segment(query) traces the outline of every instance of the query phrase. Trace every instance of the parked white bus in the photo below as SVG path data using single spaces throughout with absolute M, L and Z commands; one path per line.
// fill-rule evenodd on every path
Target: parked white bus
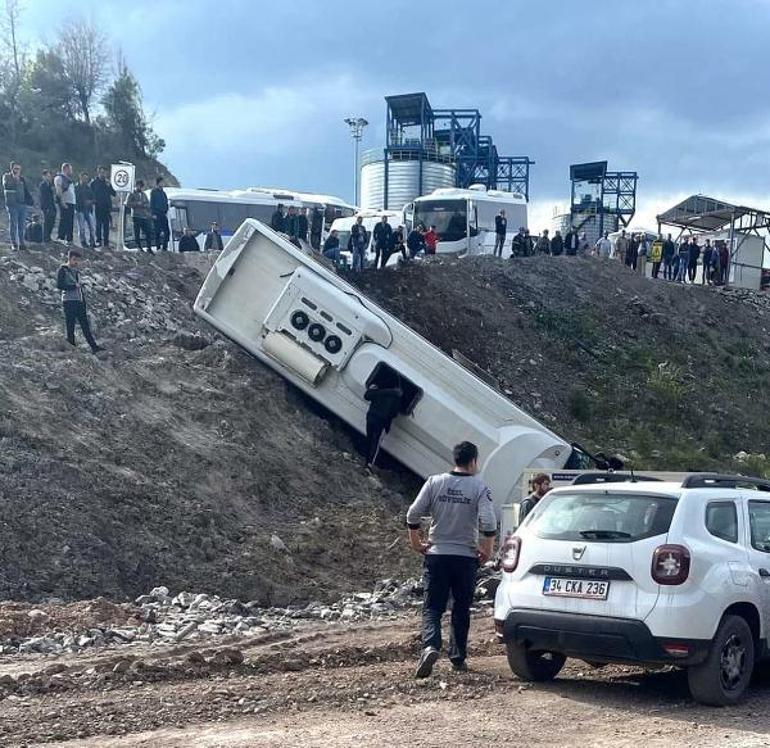
M 527 202 L 522 194 L 487 189 L 480 185 L 473 185 L 470 189 L 442 188 L 416 199 L 404 207 L 405 219 L 409 227 L 421 224 L 427 229 L 434 225 L 439 236 L 437 253 L 492 254 L 495 243 L 495 219 L 501 209 L 506 211 L 507 233 L 503 253 L 504 258 L 510 256 L 512 239 L 521 227 L 527 228 Z
M 169 249 L 177 251 L 179 241 L 186 227 L 190 227 L 202 249 L 212 222 L 217 222 L 224 241 L 231 237 L 246 218 L 254 218 L 269 225 L 272 216 L 278 205 L 282 204 L 287 208 L 308 208 L 308 222 L 312 223 L 314 211 L 318 211 L 317 217 L 320 221 L 320 241 L 335 218 L 353 215 L 356 209 L 338 198 L 322 195 L 252 187 L 247 189 L 230 191 L 206 189 L 165 188 L 169 203 L 169 222 L 171 234 Z M 126 249 L 137 249 L 130 212 L 121 209 L 119 221 L 120 234 L 118 245 Z
M 497 507 L 520 498 L 519 482 L 526 467 L 549 469 L 588 467 L 589 457 L 517 407 L 511 401 L 376 304 L 351 285 L 263 224 L 248 218 L 230 240 L 209 273 L 193 306 L 196 314 L 354 428 L 364 434 L 367 408 L 364 394 L 371 383 L 388 383 L 398 376 L 403 392 L 401 411 L 382 441 L 382 448 L 423 478 L 451 467 L 452 447 L 464 439 L 478 445 L 483 463 L 483 476 L 490 485 Z

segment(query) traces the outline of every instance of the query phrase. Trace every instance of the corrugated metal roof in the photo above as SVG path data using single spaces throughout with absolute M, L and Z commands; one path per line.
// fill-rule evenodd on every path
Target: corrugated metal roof
M 746 215 L 754 215 L 757 219 L 756 224 L 757 228 L 770 226 L 770 213 L 758 209 L 733 205 L 724 201 L 702 195 L 693 195 L 656 217 L 658 222 L 662 224 L 703 231 L 715 231 L 729 225 L 733 220 L 737 220 Z

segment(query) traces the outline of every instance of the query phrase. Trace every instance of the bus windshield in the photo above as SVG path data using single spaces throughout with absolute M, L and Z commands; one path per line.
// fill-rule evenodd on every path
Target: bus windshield
M 457 241 L 465 238 L 467 233 L 467 200 L 430 200 L 428 201 L 415 201 L 414 206 L 414 225 L 421 224 L 426 228 L 436 226 L 436 231 L 442 241 Z

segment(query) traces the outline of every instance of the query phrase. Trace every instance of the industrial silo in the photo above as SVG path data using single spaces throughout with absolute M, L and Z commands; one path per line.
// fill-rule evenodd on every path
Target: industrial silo
M 445 161 L 422 159 L 395 159 L 391 157 L 387 163 L 388 200 L 385 206 L 385 188 L 386 166 L 383 150 L 374 150 L 363 153 L 360 177 L 360 193 L 361 209 L 382 209 L 399 210 L 407 203 L 422 195 L 429 194 L 436 189 L 455 186 L 456 172 L 454 165 Z

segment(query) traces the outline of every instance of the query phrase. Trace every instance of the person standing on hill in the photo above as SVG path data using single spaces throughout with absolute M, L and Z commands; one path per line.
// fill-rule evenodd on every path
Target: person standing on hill
M 621 263 L 626 263 L 626 259 L 628 250 L 629 240 L 626 234 L 626 230 L 622 228 L 621 235 L 616 239 L 615 246 L 615 254 Z
M 88 318 L 84 290 L 81 283 L 78 265 L 82 255 L 80 250 L 73 248 L 69 250 L 67 262 L 59 268 L 57 276 L 57 287 L 62 293 L 62 301 L 65 318 L 66 334 L 67 341 L 75 348 L 76 344 L 74 333 L 76 322 L 80 325 L 84 338 L 94 354 L 103 349 L 96 342 L 93 336 Z
M 392 233 L 392 227 L 389 225 L 387 216 L 383 215 L 380 222 L 376 224 L 373 230 L 373 237 L 375 253 L 374 264 L 375 270 L 380 263 L 383 268 L 387 260 L 387 255 L 393 238 Z
M 151 190 L 150 199 L 150 205 L 152 214 L 156 245 L 158 251 L 167 251 L 170 233 L 168 218 L 169 202 L 164 189 L 164 182 L 163 177 L 159 176 L 156 179 L 156 186 Z
M 204 251 L 223 251 L 223 241 L 220 232 L 218 222 L 212 222 L 209 231 L 206 236 L 204 244 Z
M 369 237 L 365 227 L 363 225 L 363 218 L 358 216 L 355 223 L 351 228 L 349 240 L 350 249 L 352 256 L 352 271 L 357 272 L 363 270 L 366 264 L 366 255 Z
M 308 239 L 309 224 L 307 216 L 307 209 L 302 206 L 297 217 L 297 238 L 306 243 Z
M 721 285 L 725 285 L 728 280 L 728 276 L 730 260 L 730 251 L 727 242 L 723 241 L 720 250 L 719 248 L 720 262 L 720 273 L 719 280 Z
M 706 239 L 705 245 L 703 249 L 702 260 L 702 266 L 703 270 L 702 275 L 702 285 L 706 285 L 711 283 L 711 276 L 712 254 L 713 251 L 710 239 Z
M 286 229 L 285 231 L 289 236 L 291 238 L 296 238 L 298 230 L 298 218 L 295 206 L 290 206 L 286 218 L 285 225 Z
M 535 252 L 538 254 L 550 254 L 551 250 L 551 245 L 548 234 L 548 229 L 544 229 L 541 235 L 538 239 L 535 246 Z
M 565 252 L 566 256 L 575 256 L 578 254 L 579 246 L 579 239 L 578 232 L 573 228 L 571 226 L 564 240 Z
M 88 247 L 92 249 L 95 247 L 96 237 L 94 211 L 94 197 L 89 182 L 89 178 L 87 173 L 83 172 L 80 176 L 79 183 L 75 186 L 76 204 L 76 215 L 80 245 L 84 248 Z
M 637 270 L 642 277 L 646 277 L 646 268 L 649 251 L 649 244 L 645 233 L 640 233 L 639 235 L 637 247 Z
M 407 247 L 409 251 L 409 255 L 410 259 L 414 259 L 419 254 L 425 250 L 424 233 L 424 228 L 420 225 L 416 225 L 407 236 Z
M 96 229 L 96 247 L 109 248 L 109 243 L 112 208 L 112 202 L 116 192 L 107 178 L 107 172 L 106 167 L 100 166 L 97 171 L 97 175 L 90 184 L 94 199 L 94 206 Z
M 672 235 L 668 234 L 666 239 L 663 244 L 664 280 L 674 280 L 675 274 L 674 270 L 675 264 L 676 248 L 672 239 Z
M 677 270 L 676 281 L 685 284 L 687 276 L 687 270 L 689 261 L 690 249 L 689 241 L 685 239 L 680 242 L 678 254 L 678 266 Z
M 59 210 L 59 222 L 57 236 L 59 241 L 71 245 L 73 241 L 75 208 L 76 201 L 72 168 L 71 164 L 66 162 L 62 164 L 60 173 L 54 178 L 54 183 Z
M 563 239 L 559 230 L 556 230 L 554 235 L 551 241 L 550 252 L 552 256 L 561 256 L 563 253 Z
M 461 672 L 466 670 L 467 642 L 470 625 L 470 612 L 479 564 L 484 564 L 493 554 L 497 523 L 490 489 L 476 474 L 479 468 L 477 447 L 469 442 L 462 442 L 453 448 L 453 471 L 429 477 L 407 512 L 406 520 L 412 549 L 424 556 L 424 596 L 422 616 L 422 650 L 415 674 L 418 679 L 430 676 L 441 649 L 441 619 L 446 609 L 450 591 L 452 596 L 451 631 L 448 653 L 453 669 Z M 424 539 L 421 530 L 421 518 L 427 515 L 431 517 L 428 539 Z
M 151 209 L 149 200 L 144 191 L 144 182 L 138 179 L 135 184 L 135 189 L 127 198 L 125 208 L 131 210 L 134 236 L 138 249 L 142 251 L 141 235 L 144 234 L 147 244 L 147 253 L 153 254 L 151 234 Z
M 697 238 L 693 235 L 689 249 L 689 254 L 687 271 L 688 273 L 688 278 L 691 284 L 695 284 L 695 279 L 697 274 L 698 262 L 701 252 L 700 247 L 697 243 Z
M 363 396 L 370 403 L 366 418 L 367 459 L 367 467 L 374 467 L 383 433 L 388 433 L 393 420 L 400 412 L 403 393 L 399 381 L 396 379 L 382 387 L 375 383 L 370 384 Z
M 276 209 L 272 215 L 270 225 L 275 232 L 286 233 L 286 216 L 284 212 L 284 204 L 278 204 Z
M 501 210 L 496 217 L 495 215 L 495 235 L 494 256 L 498 257 L 502 257 L 502 253 L 506 237 L 507 229 L 507 220 L 505 210 Z
M 50 243 L 53 229 L 56 219 L 56 206 L 55 191 L 53 183 L 53 174 L 47 169 L 42 171 L 42 178 L 38 188 L 40 209 L 43 215 L 43 243 Z
M 598 239 L 595 245 L 595 249 L 598 256 L 606 259 L 610 257 L 612 250 L 612 245 L 607 231 L 605 231 L 602 237 Z
M 21 164 L 11 161 L 9 171 L 2 176 L 2 185 L 5 203 L 9 221 L 9 230 L 12 249 L 26 249 L 24 236 L 26 227 L 26 220 L 27 208 L 35 203 L 22 175 Z
M 664 242 L 660 233 L 652 243 L 650 253 L 650 257 L 652 264 L 652 277 L 657 280 L 660 268 L 663 258 L 663 248 Z
M 510 258 L 526 257 L 529 253 L 527 236 L 524 227 L 520 227 L 517 233 L 512 240 L 511 253 Z
M 425 254 L 428 255 L 435 255 L 437 250 L 438 236 L 435 225 L 431 225 L 428 231 L 424 232 Z

